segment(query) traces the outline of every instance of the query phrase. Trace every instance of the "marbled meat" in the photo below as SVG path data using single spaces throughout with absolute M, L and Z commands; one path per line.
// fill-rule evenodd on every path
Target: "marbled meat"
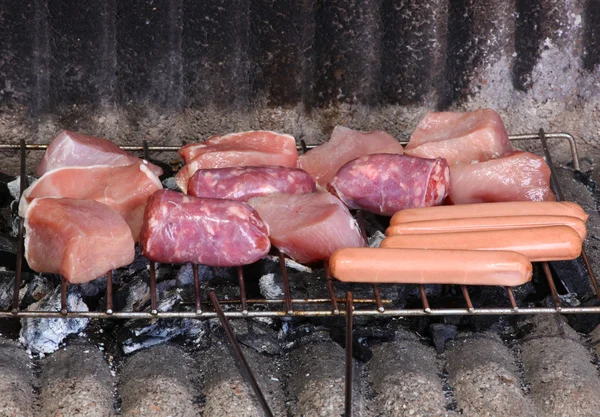
M 123 166 L 139 163 L 140 159 L 128 153 L 109 140 L 66 130 L 62 130 L 49 145 L 37 169 L 38 176 L 42 176 L 46 172 L 54 169 L 66 167 L 98 165 Z M 163 170 L 158 166 L 148 162 L 148 167 L 158 176 L 163 175 Z
M 395 138 L 383 131 L 364 132 L 353 130 L 343 126 L 335 126 L 329 141 L 310 150 L 305 154 L 298 156 L 298 166 L 310 173 L 320 186 L 324 187 L 331 181 L 338 170 L 346 163 L 361 156 L 378 153 L 384 153 L 403 154 L 403 147 Z
M 550 188 L 550 169 L 542 157 L 526 152 L 515 151 L 511 155 L 481 163 L 450 166 L 450 190 L 449 201 L 454 204 L 462 204 L 496 202 L 527 201 L 555 201 L 555 197 Z
M 248 203 L 257 210 L 263 220 L 269 225 L 271 242 L 284 253 L 300 263 L 307 263 L 327 259 L 335 250 L 350 247 L 361 247 L 365 244 L 358 226 L 348 210 L 340 200 L 328 193 L 313 193 L 309 194 L 275 194 L 251 199 Z
M 125 220 L 131 229 L 133 237 L 137 240 L 142 223 L 144 210 L 147 200 L 155 191 L 163 188 L 161 183 L 157 176 L 150 170 L 145 161 L 131 165 L 123 166 L 111 166 L 103 165 L 83 167 L 66 167 L 49 171 L 37 180 L 24 192 L 19 205 L 19 215 L 24 216 L 27 207 L 34 199 L 44 197 L 64 197 L 95 200 L 116 210 Z
M 265 256 L 270 251 L 269 230 L 256 211 L 246 203 L 227 200 L 187 196 L 174 191 L 160 190 L 150 197 L 144 216 L 144 222 L 140 237 L 140 243 L 144 255 L 154 261 L 169 263 L 194 263 L 212 266 L 226 267 L 251 264 Z
M 179 152 L 186 164 L 178 173 L 176 177 L 176 182 L 181 191 L 187 193 L 187 181 L 198 169 L 269 165 L 275 165 L 287 167 L 296 167 L 298 154 L 294 137 L 289 135 L 268 131 L 248 131 L 213 137 L 201 143 L 191 144 L 182 147 Z
M 135 259 L 134 241 L 129 227 L 122 217 L 110 207 L 92 200 L 85 200 L 66 198 L 49 198 L 37 198 L 29 206 L 25 214 L 25 256 L 29 265 L 34 271 L 60 274 L 73 284 L 84 283 L 100 277 L 109 271 L 130 264 Z
M 207 169 L 199 169 L 188 182 L 188 194 L 197 197 L 217 198 L 241 201 L 247 201 L 252 198 L 274 193 L 304 194 L 316 191 L 315 182 L 307 172 L 301 169 L 276 166 L 261 166 L 257 167 L 242 167 Z
M 444 157 L 450 165 L 485 161 L 506 155 L 513 150 L 501 118 L 493 109 L 481 109 L 473 112 L 433 112 L 427 113 L 418 125 L 405 149 L 405 154 L 426 158 Z
M 427 159 L 403 155 L 385 154 L 375 154 L 358 158 L 345 164 L 337 173 L 328 187 L 331 192 L 339 197 L 349 208 L 366 210 L 376 214 L 390 216 L 403 209 L 419 207 L 428 207 L 441 204 L 448 194 L 450 187 L 450 171 L 448 165 L 444 159 Z

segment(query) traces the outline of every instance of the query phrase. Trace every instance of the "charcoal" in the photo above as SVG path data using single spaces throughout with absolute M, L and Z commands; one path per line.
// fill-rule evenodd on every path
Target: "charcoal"
M 588 334 L 600 325 L 600 314 L 591 314 L 572 314 L 566 315 L 569 325 L 578 332 Z M 579 299 L 577 306 L 582 307 L 596 307 L 600 306 L 600 301 L 596 298 L 591 298 L 580 302 Z M 561 303 L 563 300 L 561 297 Z M 567 305 L 566 303 L 563 305 Z
M 252 349 L 259 353 L 265 353 L 271 355 L 278 355 L 282 354 L 282 348 L 280 344 L 276 330 L 268 324 L 260 320 L 254 320 L 238 319 L 229 321 L 238 341 L 243 345 Z
M 357 360 L 364 363 L 368 362 L 373 356 L 372 352 L 370 348 L 360 343 L 358 335 L 353 334 L 352 343 L 352 356 Z M 332 340 L 345 349 L 346 343 L 346 339 L 345 330 L 337 328 L 331 328 L 330 331 L 330 336 Z
M 375 233 L 368 238 L 368 246 L 371 247 L 379 247 L 382 240 L 385 239 L 385 234 L 379 231 L 376 231 Z
M 553 276 L 560 284 L 567 293 L 575 293 L 582 297 L 591 296 L 594 292 L 594 290 L 584 263 L 581 257 L 578 258 L 570 261 L 559 261 L 549 263 Z
M 13 293 L 14 289 L 15 277 L 16 276 L 14 271 L 4 271 L 0 270 L 0 310 L 8 310 L 12 304 Z M 24 308 L 28 305 L 36 300 L 28 299 L 30 300 L 25 300 L 25 299 L 29 286 L 38 276 L 28 272 L 23 272 L 19 297 L 25 302 L 21 302 L 20 308 Z
M 67 336 L 78 333 L 85 329 L 88 323 L 88 319 L 40 318 L 33 318 L 21 319 L 22 328 L 20 334 L 20 342 L 34 353 L 42 353 L 47 354 L 56 351 Z M 33 304 L 28 307 L 27 311 L 60 311 L 61 305 L 61 292 L 59 286 L 54 291 L 38 302 Z M 74 312 L 76 311 L 81 312 L 89 311 L 88 306 L 84 303 L 77 287 L 70 286 L 68 290 L 67 295 L 67 307 L 69 311 Z
M 447 342 L 456 338 L 457 332 L 457 328 L 455 325 L 439 323 L 435 323 L 429 326 L 429 333 L 431 337 L 437 353 L 440 354 L 445 351 L 445 347 Z
M 214 279 L 226 281 L 237 281 L 237 268 L 213 267 L 202 265 L 198 265 L 198 274 L 200 282 L 207 282 Z M 177 286 L 181 286 L 194 285 L 193 271 L 192 264 L 182 264 L 176 275 Z
M 16 270 L 17 250 L 18 245 L 17 243 L 17 239 L 10 236 L 4 233 L 0 232 L 0 266 L 12 270 Z
M 196 339 L 202 336 L 206 331 L 206 324 L 204 321 L 192 319 L 155 319 L 151 320 L 128 320 L 120 331 L 118 338 L 121 348 L 125 354 L 129 354 L 138 350 L 161 344 L 181 336 Z M 183 300 L 181 289 L 175 288 L 171 288 L 158 303 L 157 308 L 158 311 L 174 311 Z
M 179 187 L 177 186 L 175 177 L 171 177 L 173 176 L 166 178 L 162 181 L 163 188 L 176 191 L 179 191 Z
M 27 285 L 25 295 L 22 299 L 20 307 L 23 309 L 29 305 L 33 303 L 37 302 L 41 300 L 53 291 L 56 287 L 55 281 L 48 277 L 35 275 Z

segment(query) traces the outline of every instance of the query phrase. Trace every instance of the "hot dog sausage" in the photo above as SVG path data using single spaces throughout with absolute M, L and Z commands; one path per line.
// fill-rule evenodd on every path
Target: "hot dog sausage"
M 470 204 L 450 206 L 442 206 L 406 209 L 395 213 L 390 222 L 390 225 L 408 222 L 428 220 L 479 217 L 542 215 L 552 215 L 577 217 L 584 221 L 589 217 L 582 208 L 578 204 L 571 202 L 499 202 L 497 203 L 486 203 Z
M 577 258 L 581 252 L 582 240 L 578 233 L 569 226 L 549 226 L 532 228 L 450 233 L 444 233 L 417 235 L 397 235 L 388 237 L 382 241 L 380 247 L 387 248 L 402 248 L 480 250 L 498 250 L 519 252 L 526 256 L 531 262 L 569 260 Z
M 586 236 L 586 226 L 584 221 L 576 217 L 564 216 L 506 216 L 451 219 L 442 219 L 410 222 L 397 224 L 389 227 L 386 231 L 386 236 L 422 234 L 463 232 L 493 230 L 518 229 L 531 227 L 554 226 L 562 225 L 572 227 L 584 240 Z
M 331 256 L 329 263 L 331 274 L 336 278 L 345 282 L 391 283 L 442 284 L 485 285 L 517 286 L 531 280 L 532 272 L 532 265 L 525 256 L 519 253 L 503 251 L 428 250 L 422 249 L 345 248 L 337 251 Z

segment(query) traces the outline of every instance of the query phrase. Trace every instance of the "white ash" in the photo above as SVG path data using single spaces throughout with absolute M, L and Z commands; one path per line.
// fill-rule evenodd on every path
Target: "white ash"
M 172 190 L 179 191 L 179 189 L 176 183 L 175 177 L 171 177 L 164 179 L 162 182 L 163 187 L 166 189 Z
M 68 335 L 78 333 L 85 329 L 88 323 L 88 319 L 39 318 L 33 319 L 29 318 L 20 320 L 22 327 L 19 341 L 34 353 L 43 353 L 48 354 L 58 350 L 60 344 Z M 53 292 L 38 302 L 30 305 L 27 309 L 29 311 L 59 311 L 61 306 L 61 300 L 60 287 L 57 287 Z M 67 307 L 70 312 L 85 312 L 89 311 L 88 307 L 83 301 L 79 293 L 70 291 L 67 295 Z
M 379 247 L 382 240 L 385 239 L 385 235 L 380 231 L 376 231 L 368 240 L 368 243 L 369 247 L 376 248 L 374 247 Z
M 302 272 L 312 273 L 313 272 L 312 268 L 310 268 L 295 261 L 289 258 L 285 258 L 285 263 L 286 267 Z M 264 259 L 273 262 L 279 263 L 279 257 L 277 256 L 272 255 L 268 255 L 263 258 Z
M 279 298 L 284 295 L 282 289 L 275 283 L 274 274 L 270 273 L 263 276 L 259 279 L 259 283 L 260 293 L 267 299 L 275 299 Z
M 20 176 L 17 176 L 15 180 L 12 181 L 7 184 L 7 187 L 11 196 L 12 196 L 14 200 L 18 200 L 20 197 Z M 33 183 L 36 179 L 36 178 L 32 176 L 28 176 L 27 178 L 27 182 L 29 185 Z

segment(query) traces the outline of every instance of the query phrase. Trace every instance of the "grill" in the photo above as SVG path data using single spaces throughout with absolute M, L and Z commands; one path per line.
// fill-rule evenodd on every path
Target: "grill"
M 217 317 L 218 313 L 207 308 L 216 301 L 222 305 L 224 317 L 328 317 L 346 315 L 348 310 L 340 308 L 340 304 L 347 304 L 347 297 L 336 297 L 334 278 L 330 277 L 325 264 L 326 277 L 321 296 L 314 298 L 292 299 L 286 264 L 289 260 L 281 253 L 277 253 L 283 279 L 284 298 L 280 299 L 248 299 L 243 269 L 238 267 L 239 298 L 234 300 L 213 298 L 201 285 L 197 264 L 193 268 L 195 292 L 193 300 L 188 300 L 188 304 L 195 306 L 195 311 L 158 311 L 156 263 L 149 261 L 151 301 L 151 310 L 146 312 L 134 311 L 113 311 L 112 271 L 107 274 L 106 306 L 103 310 L 85 312 L 67 311 L 67 281 L 62 277 L 61 294 L 61 309 L 56 311 L 24 311 L 19 309 L 19 289 L 21 284 L 23 253 L 23 225 L 21 221 L 19 228 L 19 252 L 12 311 L 0 311 L 0 318 L 41 318 L 39 317 L 139 319 L 160 318 L 188 318 L 205 319 Z M 460 286 L 465 306 L 461 308 L 439 308 L 429 302 L 423 285 L 418 286 L 422 308 L 416 309 L 406 309 L 386 308 L 398 300 L 382 298 L 377 284 L 372 286 L 372 297 L 352 299 L 354 307 L 353 316 L 386 316 L 390 317 L 419 316 L 529 314 L 567 314 L 600 313 L 600 306 L 588 306 L 574 307 L 562 305 L 548 263 L 542 263 L 542 270 L 551 292 L 554 305 L 550 307 L 518 306 L 511 288 L 505 287 L 509 304 L 494 306 L 475 306 L 471 300 L 468 286 Z M 536 134 L 513 135 L 509 137 L 512 142 L 532 142 L 540 145 L 551 168 L 553 188 L 558 199 L 564 199 L 561 189 L 546 141 L 568 141 L 574 170 L 580 170 L 579 158 L 574 137 L 566 133 L 545 133 L 541 130 Z M 23 140 L 20 145 L 1 145 L 0 148 L 20 152 L 21 189 L 26 188 L 26 151 L 44 151 L 47 145 L 35 144 L 26 144 Z M 171 146 L 149 146 L 145 142 L 143 146 L 123 146 L 125 150 L 141 152 L 148 158 L 151 152 L 175 152 L 180 148 Z M 582 256 L 592 285 L 600 300 L 600 290 L 584 250 Z M 358 212 L 356 216 L 365 234 L 363 213 Z M 298 148 L 306 150 L 307 146 L 303 142 Z

